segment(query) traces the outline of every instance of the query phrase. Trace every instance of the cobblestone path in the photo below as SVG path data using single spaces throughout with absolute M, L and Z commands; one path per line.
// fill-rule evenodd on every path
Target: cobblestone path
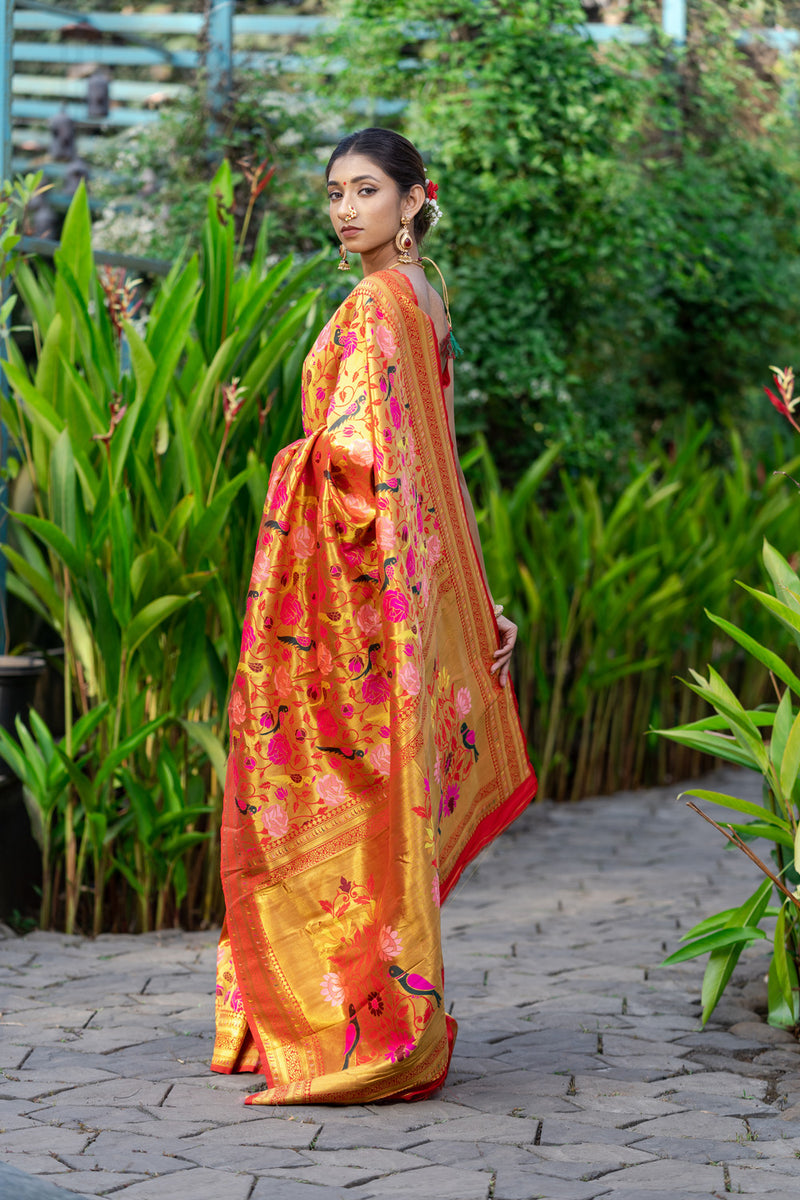
M 676 948 L 681 931 L 717 908 L 732 906 L 755 886 L 756 872 L 743 856 L 725 851 L 719 835 L 675 800 L 676 787 L 561 806 L 535 806 L 487 852 L 444 909 L 448 998 L 461 1024 L 451 1075 L 437 1098 L 417 1104 L 251 1110 L 241 1104 L 254 1079 L 210 1075 L 215 947 L 214 933 L 82 938 L 40 933 L 0 939 L 0 1197 L 4 1200 L 69 1200 L 75 1194 L 141 1200 L 474 1200 L 676 1200 L 744 1194 L 772 1200 L 798 1200 L 800 1173 L 800 1046 L 791 1035 L 763 1024 L 765 957 L 751 950 L 707 1030 L 699 1030 L 701 962 L 657 970 L 665 951 Z M 757 781 L 731 771 L 716 776 L 717 788 L 754 798 Z

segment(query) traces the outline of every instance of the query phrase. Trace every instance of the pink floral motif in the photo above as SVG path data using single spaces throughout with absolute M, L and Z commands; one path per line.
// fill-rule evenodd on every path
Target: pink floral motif
M 328 708 L 322 707 L 317 712 L 316 719 L 320 736 L 327 739 L 336 737 L 339 729 L 338 723 Z
M 265 831 L 270 837 L 279 838 L 285 836 L 289 828 L 289 818 L 285 809 L 281 805 L 275 804 L 268 807 L 261 812 L 262 823 Z
M 284 597 L 280 610 L 280 618 L 283 623 L 287 625 L 294 625 L 300 622 L 303 616 L 303 608 L 296 596 L 290 594 Z
M 247 705 L 241 692 L 237 689 L 232 693 L 228 709 L 230 722 L 231 726 L 238 726 L 244 723 L 247 717 L 248 713 Z
M 281 481 L 275 489 L 270 505 L 271 510 L 275 510 L 281 508 L 286 502 L 288 498 L 288 492 L 285 484 Z
M 242 651 L 251 650 L 256 641 L 256 634 L 251 624 L 246 621 L 243 626 L 242 641 Z
M 441 541 L 437 534 L 433 534 L 428 540 L 427 545 L 427 553 L 429 565 L 434 566 L 440 560 L 442 553 Z
M 317 659 L 319 667 L 323 675 L 329 675 L 332 669 L 333 663 L 333 658 L 330 650 L 326 645 L 320 644 L 317 648 Z
M 396 532 L 394 522 L 389 518 L 379 518 L 376 522 L 376 540 L 379 548 L 387 555 L 394 547 Z
M 334 972 L 328 972 L 323 976 L 320 989 L 323 999 L 335 1007 L 342 1005 L 345 999 L 345 992 L 341 982 L 340 976 Z
M 384 744 L 380 744 L 369 754 L 369 760 L 374 769 L 380 774 L 388 777 L 390 773 L 391 754 L 388 746 Z
M 402 951 L 402 940 L 400 934 L 395 930 L 388 926 L 384 925 L 381 929 L 378 941 L 378 952 L 381 959 L 387 961 L 397 957 Z
M 389 1041 L 387 1053 L 385 1055 L 385 1059 L 394 1063 L 409 1058 L 415 1047 L 415 1041 L 405 1036 L 393 1033 Z
M 328 321 L 319 334 L 314 345 L 314 349 L 319 353 L 327 344 L 330 337 L 331 325 L 332 321 Z
M 409 607 L 408 600 L 404 593 L 398 590 L 390 589 L 384 593 L 383 606 L 384 614 L 389 621 L 398 622 L 405 620 L 409 614 Z
M 458 690 L 456 698 L 456 710 L 459 719 L 462 719 L 468 715 L 472 706 L 472 702 L 471 695 L 468 688 L 463 687 Z
M 229 992 L 225 998 L 231 1009 L 235 1012 L 240 1012 L 243 1008 L 243 1001 L 241 991 L 238 985 Z
M 381 675 L 371 674 L 364 679 L 362 686 L 362 695 L 367 704 L 378 704 L 387 700 L 391 693 L 391 686 L 386 678 Z
M 399 681 L 405 692 L 410 695 L 415 696 L 419 694 L 421 687 L 421 680 L 419 672 L 416 666 L 413 662 L 405 662 L 400 668 L 398 674 Z
M 257 767 L 256 759 L 252 756 L 245 757 L 243 765 L 244 765 L 245 769 L 251 772 Z
M 396 353 L 397 348 L 397 344 L 390 330 L 385 326 L 376 326 L 376 342 L 385 356 L 390 357 Z
M 357 334 L 353 331 L 349 331 L 340 339 L 340 343 L 342 350 L 342 362 L 355 352 L 358 342 Z
M 433 902 L 437 908 L 441 906 L 440 889 L 440 881 L 438 872 L 434 874 L 431 890 Z
M 313 533 L 305 524 L 295 529 L 291 536 L 292 547 L 296 555 L 301 558 L 306 559 L 312 557 L 316 548 L 316 539 Z
M 372 516 L 375 508 L 361 495 L 354 493 L 347 493 L 342 496 L 342 503 L 353 520 L 358 521 L 366 520 Z
M 285 699 L 291 696 L 293 690 L 291 677 L 285 666 L 281 665 L 275 672 L 274 681 L 276 693 L 279 699 Z
M 291 747 L 287 738 L 282 733 L 277 733 L 270 739 L 268 753 L 269 760 L 275 765 L 284 764 L 290 760 L 291 756 Z
M 350 457 L 355 464 L 366 467 L 372 467 L 374 460 L 374 456 L 373 449 L 370 443 L 363 439 L 355 439 L 350 446 Z
M 399 429 L 402 422 L 402 410 L 398 399 L 393 395 L 390 400 L 390 418 L 395 429 Z
M 409 547 L 406 557 L 406 571 L 409 579 L 413 579 L 416 571 L 416 561 L 413 547 Z
M 377 632 L 381 627 L 381 619 L 377 610 L 371 604 L 365 604 L 357 610 L 356 617 L 356 621 L 359 627 L 365 635 L 371 636 Z
M 321 799 L 330 807 L 338 806 L 346 799 L 347 793 L 343 783 L 336 775 L 322 775 L 315 780 L 315 787 Z

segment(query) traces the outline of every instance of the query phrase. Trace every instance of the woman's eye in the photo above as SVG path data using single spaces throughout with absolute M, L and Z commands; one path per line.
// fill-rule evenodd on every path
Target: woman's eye
M 360 189 L 360 194 L 365 195 L 372 195 L 376 193 L 376 188 L 367 186 Z
M 337 200 L 341 198 L 341 193 L 337 192 L 329 192 L 328 195 L 329 201 Z

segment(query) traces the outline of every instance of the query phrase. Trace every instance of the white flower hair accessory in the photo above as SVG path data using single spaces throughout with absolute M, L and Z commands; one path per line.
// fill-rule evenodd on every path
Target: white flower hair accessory
M 429 229 L 433 229 L 438 223 L 442 215 L 441 209 L 439 207 L 437 201 L 438 185 L 426 178 L 425 184 L 426 194 L 426 200 L 423 206 L 423 210 L 429 218 Z

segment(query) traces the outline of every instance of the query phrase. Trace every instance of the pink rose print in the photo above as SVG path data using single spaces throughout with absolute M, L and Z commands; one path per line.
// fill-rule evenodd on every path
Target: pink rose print
M 432 881 L 432 885 L 431 889 L 433 902 L 437 908 L 441 906 L 440 889 L 440 882 L 438 873 L 435 873 Z
M 384 355 L 390 357 L 396 353 L 397 345 L 390 330 L 384 326 L 378 326 L 376 329 L 376 339 L 379 347 Z
M 384 593 L 383 605 L 384 615 L 389 621 L 398 622 L 405 620 L 409 614 L 409 606 L 407 597 L 400 590 L 389 589 Z
M 244 723 L 247 717 L 247 705 L 244 698 L 239 690 L 235 690 L 232 694 L 228 709 L 230 722 L 231 726 L 238 726 Z
M 456 707 L 458 718 L 462 719 L 468 715 L 472 706 L 471 695 L 468 688 L 463 687 L 458 690 L 456 701 Z
M 399 680 L 402 687 L 409 695 L 415 696 L 419 694 L 421 687 L 421 680 L 419 672 L 416 666 L 413 662 L 406 662 L 401 667 L 398 673 Z
M 288 492 L 285 484 L 281 481 L 276 488 L 270 503 L 270 508 L 274 510 L 278 509 L 284 505 L 288 498 Z
M 294 625 L 300 622 L 303 616 L 303 608 L 296 596 L 290 594 L 285 597 L 281 605 L 280 612 L 280 618 L 283 623 L 287 625 Z
M 350 448 L 350 454 L 352 461 L 358 465 L 366 467 L 372 467 L 374 460 L 374 455 L 372 447 L 366 440 L 360 439 L 355 439 Z
M 343 505 L 353 520 L 358 521 L 362 521 L 371 517 L 374 511 L 373 506 L 362 496 L 357 494 L 349 493 L 342 496 L 342 501 Z
M 459 789 L 458 785 L 450 782 L 447 786 L 444 796 L 443 809 L 448 815 L 452 814 L 455 810 L 459 796 Z
M 270 837 L 277 838 L 281 838 L 288 832 L 289 826 L 289 818 L 286 810 L 277 804 L 268 806 L 261 814 L 263 827 L 265 831 Z
M 285 699 L 291 696 L 293 690 L 291 677 L 285 666 L 281 665 L 275 672 L 274 680 L 275 688 L 278 698 Z
M 369 754 L 369 760 L 375 771 L 382 775 L 387 776 L 390 774 L 390 767 L 391 757 L 389 749 L 385 744 L 380 744 Z
M 321 351 L 327 344 L 330 336 L 331 325 L 331 321 L 328 321 L 319 334 L 316 340 L 314 348 L 317 352 Z
M 329 675 L 331 671 L 333 663 L 333 658 L 331 653 L 326 645 L 322 644 L 317 647 L 317 659 L 319 667 L 323 675 Z
M 381 619 L 377 610 L 371 604 L 365 604 L 356 612 L 356 621 L 359 627 L 365 635 L 371 636 L 377 632 L 381 626 Z
M 335 1007 L 339 1006 L 344 1003 L 345 996 L 345 992 L 338 974 L 330 971 L 323 976 L 320 989 L 323 999 Z
M 413 547 L 409 547 L 406 557 L 406 569 L 407 575 L 410 579 L 414 577 L 416 569 L 416 561 L 413 549 Z
M 306 559 L 312 557 L 316 548 L 316 538 L 310 529 L 307 526 L 303 525 L 294 530 L 291 536 L 292 547 L 296 555 L 301 558 Z
M 265 578 L 268 574 L 270 567 L 269 557 L 263 549 L 259 549 L 255 555 L 253 567 L 252 578 L 254 583 Z
M 348 668 L 351 674 L 359 674 L 363 669 L 363 662 L 361 658 L 356 656 L 348 663 Z
M 381 930 L 379 936 L 378 952 L 381 959 L 385 961 L 395 958 L 402 952 L 402 941 L 399 933 L 388 926 L 384 925 Z
M 362 694 L 363 698 L 367 704 L 378 704 L 384 702 L 389 696 L 391 692 L 391 687 L 388 681 L 384 676 L 371 674 L 363 681 L 362 690 Z
M 289 741 L 283 734 L 277 733 L 270 739 L 268 751 L 269 760 L 274 764 L 278 765 L 287 763 L 291 756 L 291 749 Z
M 354 710 L 352 705 L 348 704 L 344 704 L 342 707 L 342 712 L 344 717 L 349 720 L 353 715 Z
M 321 737 L 326 738 L 335 738 L 338 733 L 338 723 L 329 709 L 323 707 L 318 710 L 317 715 L 317 726 Z
M 409 1058 L 415 1047 L 415 1043 L 413 1039 L 395 1033 L 391 1035 L 388 1045 L 388 1050 L 384 1057 L 388 1061 L 394 1063 Z
M 243 1002 L 240 988 L 237 986 L 229 992 L 225 998 L 228 1004 L 233 1010 L 235 1012 L 240 1012 L 243 1008 Z
M 346 790 L 342 782 L 338 777 L 331 775 L 323 775 L 315 780 L 315 785 L 317 792 L 322 800 L 329 806 L 333 807 L 338 805 L 344 801 L 347 795 Z
M 350 331 L 341 338 L 340 343 L 342 350 L 342 361 L 346 360 L 356 349 L 358 342 L 357 334 L 353 331 Z
M 396 532 L 394 522 L 388 518 L 379 518 L 376 522 L 376 538 L 379 548 L 387 555 L 394 547 Z
M 242 641 L 242 651 L 250 650 L 256 642 L 256 635 L 252 626 L 246 621 L 243 628 Z
M 399 429 L 402 421 L 402 412 L 400 404 L 398 400 L 395 396 L 392 396 L 390 402 L 390 416 L 392 424 L 395 429 Z
M 255 758 L 251 756 L 247 756 L 244 760 L 243 764 L 246 770 L 251 771 L 255 770 L 257 764 Z
M 441 542 L 438 534 L 434 534 L 428 539 L 427 546 L 427 554 L 429 563 L 432 567 L 438 562 L 442 554 Z

